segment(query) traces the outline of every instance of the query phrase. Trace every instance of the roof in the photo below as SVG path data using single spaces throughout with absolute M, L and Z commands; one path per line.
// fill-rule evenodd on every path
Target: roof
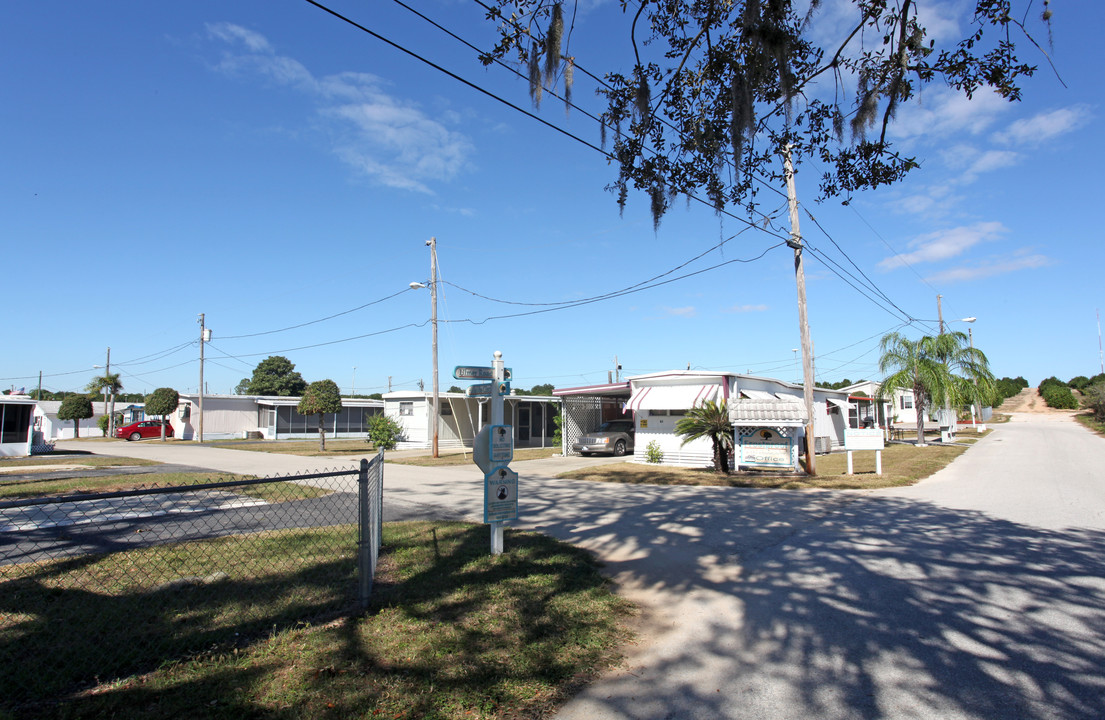
M 805 425 L 808 419 L 804 404 L 785 400 L 738 399 L 729 403 L 730 422 L 735 426 L 744 425 L 797 426 Z
M 583 386 L 559 389 L 554 389 L 552 393 L 555 396 L 578 395 L 628 396 L 630 393 L 630 385 L 629 380 L 625 382 Z

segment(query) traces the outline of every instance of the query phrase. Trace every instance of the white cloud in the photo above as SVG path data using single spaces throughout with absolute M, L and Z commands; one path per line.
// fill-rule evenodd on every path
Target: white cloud
M 737 305 L 724 309 L 723 312 L 730 313 L 763 312 L 766 311 L 770 308 L 764 304 L 746 304 L 744 305 Z
M 693 317 L 697 314 L 695 306 L 687 306 L 676 308 L 665 307 L 661 308 L 664 317 Z
M 1036 145 L 1044 141 L 1080 128 L 1090 120 L 1090 112 L 1087 107 L 1079 105 L 1038 114 L 1032 117 L 1015 121 L 1004 131 L 993 134 L 994 140 L 1005 144 L 1020 145 Z
M 1043 267 L 1052 264 L 1052 260 L 1044 255 L 1034 254 L 1008 259 L 1000 259 L 968 265 L 939 272 L 925 279 L 930 282 L 947 283 L 974 280 L 1000 275 L 1021 270 Z
M 951 89 L 934 89 L 930 87 L 900 109 L 889 131 L 892 137 L 899 140 L 942 137 L 957 133 L 979 134 L 995 122 L 1000 114 L 1008 110 L 1010 103 L 993 92 L 980 91 L 970 99 Z
M 980 243 L 995 240 L 1007 230 L 1001 222 L 990 221 L 922 235 L 909 243 L 912 252 L 892 256 L 881 261 L 878 266 L 884 270 L 891 270 L 906 265 L 943 260 L 958 256 L 970 248 Z
M 208 36 L 227 45 L 215 69 L 236 77 L 258 75 L 303 93 L 314 102 L 318 116 L 324 120 L 331 139 L 335 156 L 384 186 L 429 193 L 428 182 L 447 180 L 457 175 L 464 166 L 473 149 L 469 140 L 426 114 L 416 105 L 388 94 L 381 79 L 371 74 L 348 72 L 317 78 L 304 66 L 294 59 L 276 54 L 271 45 L 262 35 L 231 23 L 217 23 L 207 25 Z

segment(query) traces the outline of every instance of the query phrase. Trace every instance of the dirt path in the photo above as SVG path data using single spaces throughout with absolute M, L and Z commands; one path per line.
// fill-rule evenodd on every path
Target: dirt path
M 1023 390 L 1017 395 L 1007 399 L 996 411 L 1013 415 L 1015 420 L 1017 415 L 1029 415 L 1036 419 L 1048 419 L 1059 420 L 1072 419 L 1080 410 L 1061 410 L 1048 407 L 1039 393 L 1037 388 L 1030 387 Z

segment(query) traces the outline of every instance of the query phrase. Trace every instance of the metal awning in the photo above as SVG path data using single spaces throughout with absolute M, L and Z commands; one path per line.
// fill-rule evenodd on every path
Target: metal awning
M 775 395 L 769 391 L 741 388 L 739 392 L 742 397 L 751 400 L 755 400 L 765 402 L 773 402 L 777 399 Z
M 778 392 L 774 394 L 777 399 L 788 402 L 803 403 L 805 398 L 794 395 L 786 393 Z
M 684 385 L 650 386 L 635 389 L 625 407 L 629 411 L 661 409 L 689 409 L 706 401 L 713 401 L 721 387 L 715 384 L 709 385 Z
M 801 427 L 807 423 L 808 417 L 804 404 L 787 400 L 774 399 L 768 400 L 740 399 L 729 404 L 730 422 L 735 426 L 750 426 Z
M 832 404 L 845 411 L 851 410 L 852 405 L 846 401 L 834 398 L 827 398 L 827 401 Z

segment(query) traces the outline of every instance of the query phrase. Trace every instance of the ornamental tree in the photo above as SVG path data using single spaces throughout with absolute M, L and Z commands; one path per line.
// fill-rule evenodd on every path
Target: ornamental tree
M 145 398 L 145 410 L 148 415 L 162 416 L 161 433 L 161 440 L 165 442 L 165 418 L 175 411 L 179 406 L 179 394 L 175 389 L 164 387 L 156 389 Z
M 70 394 L 63 398 L 57 414 L 60 420 L 72 420 L 74 423 L 74 437 L 79 439 L 79 421 L 83 419 L 91 418 L 94 413 L 91 399 L 87 395 L 79 394 Z
M 253 372 L 245 394 L 273 396 L 301 396 L 308 385 L 299 372 L 295 371 L 295 365 L 284 356 L 270 356 L 259 363 Z
M 340 391 L 336 383 L 328 379 L 312 382 L 306 389 L 296 409 L 302 415 L 319 415 L 319 431 L 320 451 L 325 451 L 325 424 L 322 417 L 326 414 L 331 414 L 340 412 L 343 406 Z
M 796 164 L 809 157 L 825 167 L 819 184 L 823 199 L 896 182 L 919 165 L 914 158 L 900 155 L 887 137 L 897 111 L 930 84 L 949 87 L 970 99 L 977 92 L 992 91 L 1008 101 L 1020 100 L 1022 79 L 1032 76 L 1037 68 L 1018 59 L 1019 45 L 1039 46 L 1032 33 L 1049 34 L 1051 12 L 1044 0 L 1041 14 L 1030 16 L 1032 0 L 976 0 L 967 8 L 953 7 L 964 31 L 949 38 L 930 31 L 926 23 L 941 16 L 916 0 L 702 0 L 690 3 L 659 0 L 620 1 L 624 22 L 619 28 L 590 4 L 552 0 L 492 0 L 486 17 L 499 26 L 500 42 L 480 58 L 486 64 L 514 57 L 527 75 L 534 105 L 559 86 L 568 105 L 577 69 L 595 78 L 607 106 L 601 117 L 602 144 L 614 136 L 608 153 L 619 172 L 610 186 L 623 207 L 630 187 L 648 194 L 656 223 L 678 194 L 704 198 L 720 211 L 728 205 L 754 207 L 754 179 L 779 186 L 785 177 L 780 158 L 789 150 Z M 570 43 L 595 16 L 605 21 L 602 38 L 620 70 L 585 69 L 586 54 L 578 66 Z

